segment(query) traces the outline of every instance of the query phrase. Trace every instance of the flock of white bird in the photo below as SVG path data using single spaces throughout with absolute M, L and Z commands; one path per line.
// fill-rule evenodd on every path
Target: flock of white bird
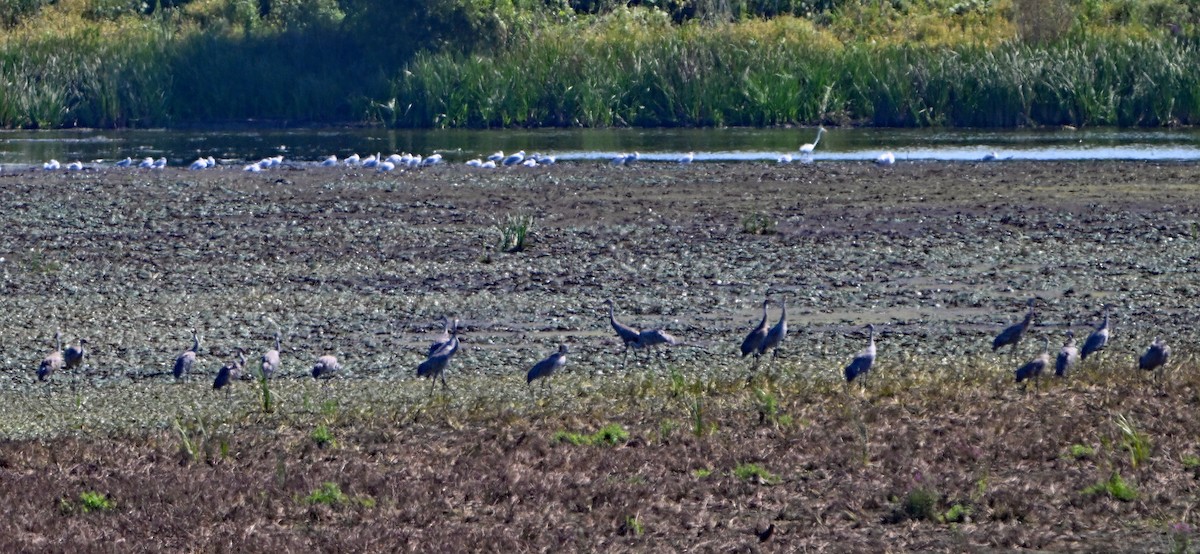
M 390 155 L 385 158 L 379 153 L 362 158 L 357 153 L 340 160 L 336 155 L 331 155 L 316 163 L 318 167 L 358 167 L 386 172 L 402 168 L 415 168 L 433 166 L 444 162 L 442 155 L 435 153 L 425 157 L 407 153 Z M 466 166 L 483 169 L 493 169 L 505 167 L 534 167 L 556 164 L 556 156 L 535 153 L 527 155 L 525 150 L 509 154 L 499 150 L 486 158 L 476 158 L 465 162 Z M 778 164 L 788 164 L 794 161 L 811 161 L 815 151 L 822 137 L 828 130 L 820 126 L 814 141 L 800 146 L 797 154 L 785 153 L 776 159 Z M 127 157 L 115 163 L 115 167 L 133 167 L 147 169 L 164 169 L 168 164 L 166 157 L 146 157 L 139 162 Z M 282 166 L 284 159 L 281 154 L 242 166 L 244 171 L 255 173 Z M 609 159 L 611 165 L 619 166 L 633 165 L 642 159 L 639 152 L 613 154 Z M 78 171 L 86 168 L 81 161 L 74 161 L 64 166 L 58 160 L 52 159 L 42 165 L 44 170 L 59 170 Z M 211 156 L 197 158 L 186 167 L 190 170 L 203 170 L 218 167 L 218 162 Z M 874 161 L 880 165 L 892 165 L 897 160 L 891 151 L 878 155 Z M 695 159 L 695 152 L 687 152 L 676 160 L 679 164 L 691 164 Z M 985 161 L 999 159 L 994 152 L 983 156 Z

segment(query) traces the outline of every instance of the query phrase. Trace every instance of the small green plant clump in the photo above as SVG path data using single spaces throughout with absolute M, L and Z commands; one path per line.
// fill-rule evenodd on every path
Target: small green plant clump
M 759 235 L 767 235 L 776 233 L 776 221 L 765 214 L 758 212 L 754 212 L 744 216 L 741 223 L 744 232 L 748 234 Z
M 641 536 L 645 531 L 644 526 L 637 515 L 633 515 L 631 516 L 627 516 L 620 529 L 620 534 L 625 535 L 631 535 L 635 537 Z
M 971 507 L 963 504 L 955 504 L 941 516 L 941 521 L 945 523 L 961 523 L 966 521 L 966 519 L 973 513 Z
M 1073 444 L 1069 450 L 1070 457 L 1077 460 L 1082 459 L 1089 459 L 1095 456 L 1095 449 L 1091 446 L 1080 444 Z
M 629 433 L 618 424 L 613 423 L 606 426 L 595 433 L 590 435 L 565 431 L 557 431 L 552 438 L 553 443 L 566 443 L 578 446 L 613 446 L 628 441 Z
M 322 425 L 314 429 L 310 435 L 310 438 L 321 448 L 332 447 L 336 447 L 336 441 L 332 432 L 327 426 Z
M 777 484 L 781 479 L 755 463 L 739 464 L 733 471 L 734 476 L 741 480 L 763 484 Z
M 496 223 L 501 236 L 498 246 L 499 251 L 511 253 L 523 251 L 527 246 L 528 236 L 534 221 L 532 215 L 508 215 L 503 222 Z
M 1117 500 L 1125 502 L 1131 501 L 1135 499 L 1137 495 L 1136 489 L 1122 478 L 1119 473 L 1113 473 L 1109 479 L 1097 483 L 1084 489 L 1081 493 L 1086 496 L 1107 495 Z
M 907 518 L 917 520 L 935 520 L 938 518 L 937 507 L 939 500 L 939 495 L 935 492 L 927 488 L 919 487 L 910 491 L 905 497 L 901 506 L 903 513 Z
M 59 505 L 60 511 L 64 514 L 72 513 L 77 511 L 82 513 L 112 511 L 115 507 L 115 502 L 105 494 L 93 491 L 85 491 L 80 493 L 78 505 L 65 498 L 61 499 Z
M 323 504 L 333 506 L 344 504 L 349 500 L 348 496 L 343 493 L 337 483 L 329 482 L 324 482 L 319 489 L 315 490 L 306 497 L 306 501 L 310 504 Z

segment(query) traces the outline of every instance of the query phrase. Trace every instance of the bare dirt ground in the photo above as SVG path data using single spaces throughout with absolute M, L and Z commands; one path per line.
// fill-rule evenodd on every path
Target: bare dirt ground
M 447 166 L 394 174 L 309 168 L 247 174 L 235 170 L 0 173 L 0 370 L 0 490 L 8 516 L 0 519 L 1 551 L 743 551 L 1194 551 L 1200 465 L 1200 379 L 1195 357 L 1200 228 L 1200 167 L 1186 163 L 1003 163 L 984 164 L 710 164 L 613 167 L 580 163 L 491 173 Z M 1115 320 L 1112 345 L 1069 375 L 1022 391 L 1011 370 L 1048 347 L 1053 356 L 1069 328 L 1083 340 L 1107 303 Z M 282 330 L 284 367 L 267 408 L 256 385 L 238 382 L 229 396 L 211 390 L 210 378 L 239 346 L 255 356 L 272 345 L 272 320 Z M 778 358 L 753 371 L 736 353 L 767 295 L 786 302 L 791 333 Z M 444 315 L 464 321 L 463 349 L 435 394 L 411 375 Z M 660 356 L 623 359 L 603 302 L 611 297 L 625 323 L 665 328 L 686 343 Z M 89 339 L 88 366 L 38 383 L 33 373 L 58 328 L 67 342 Z M 843 387 L 840 370 L 865 343 L 861 328 L 870 322 L 880 330 L 878 364 L 861 386 Z M 570 363 L 547 387 L 526 388 L 523 371 L 562 342 L 571 346 Z M 1038 318 L 1015 353 L 990 351 L 991 337 L 1021 316 L 1028 298 L 1037 297 Z M 199 367 L 191 382 L 175 383 L 166 375 L 194 327 L 204 336 Z M 1172 344 L 1172 362 L 1158 379 L 1135 369 L 1135 359 L 1157 335 Z M 510 215 L 533 216 L 529 245 L 521 252 L 498 251 L 499 229 Z M 316 355 L 336 353 L 348 374 L 325 386 L 304 378 Z M 573 444 L 559 432 L 590 434 L 614 423 L 627 433 L 599 445 Z

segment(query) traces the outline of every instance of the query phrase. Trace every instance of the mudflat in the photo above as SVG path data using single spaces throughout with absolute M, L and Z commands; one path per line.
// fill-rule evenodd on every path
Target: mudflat
M 0 532 L 3 551 L 525 550 L 878 551 L 1010 549 L 1158 551 L 1195 547 L 1195 500 L 1200 467 L 1195 321 L 1200 253 L 1200 165 L 1112 162 L 1002 163 L 600 165 L 584 163 L 490 171 L 447 165 L 391 174 L 348 168 L 284 168 L 251 175 L 234 169 L 0 173 L 0 368 L 0 492 L 9 504 Z M 1047 350 L 1052 361 L 1071 330 L 1080 344 L 1101 321 L 1108 305 L 1113 332 L 1109 347 L 1057 378 L 1016 385 L 1012 371 Z M 446 373 L 448 388 L 414 377 L 443 316 L 461 321 L 461 348 Z M 243 348 L 250 374 L 279 331 L 283 367 L 275 379 L 212 391 L 212 377 Z M 771 326 L 786 302 L 789 335 L 778 351 L 758 362 L 738 355 L 742 338 L 760 321 L 765 297 Z M 625 351 L 609 324 L 607 299 L 625 324 L 666 330 L 680 342 L 669 349 Z M 37 381 L 38 361 L 54 350 L 57 330 L 65 348 L 87 338 L 85 364 Z M 875 324 L 879 358 L 862 381 L 846 387 L 840 371 L 866 343 L 865 325 Z M 565 369 L 527 386 L 524 371 L 562 344 L 571 347 Z M 1018 345 L 992 352 L 992 337 L 1023 317 L 1032 297 L 1036 317 Z M 191 329 L 202 335 L 196 370 L 178 383 L 169 373 L 175 357 L 191 346 Z M 1157 336 L 1173 348 L 1165 369 L 1140 372 L 1136 359 Z M 307 370 L 323 354 L 337 355 L 344 374 L 316 383 Z M 528 228 L 524 247 L 504 252 L 501 236 Z

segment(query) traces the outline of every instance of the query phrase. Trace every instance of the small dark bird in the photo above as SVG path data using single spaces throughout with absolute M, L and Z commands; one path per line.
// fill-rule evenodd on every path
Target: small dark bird
M 621 323 L 615 318 L 613 301 L 609 298 L 606 302 L 608 308 L 610 323 L 616 333 L 624 345 L 623 358 L 623 365 L 627 360 L 629 350 L 631 346 L 635 347 L 639 340 L 640 330 Z
M 538 362 L 530 368 L 527 374 L 527 385 L 531 385 L 532 382 L 537 379 L 544 379 L 544 383 L 548 386 L 548 378 L 561 368 L 565 366 L 567 361 L 566 356 L 568 349 L 567 345 L 561 344 L 557 352 Z
M 1086 360 L 1088 356 L 1105 348 L 1110 340 L 1111 332 L 1109 318 L 1109 305 L 1104 305 L 1104 317 L 1102 322 L 1096 329 L 1086 340 L 1080 354 L 1081 360 Z
M 64 369 L 68 370 L 77 367 L 81 367 L 85 357 L 85 345 L 89 343 L 87 340 L 80 338 L 77 346 L 68 347 L 64 353 Z
M 844 373 L 847 383 L 852 383 L 858 376 L 867 374 L 870 370 L 876 357 L 875 328 L 873 323 L 865 327 L 869 332 L 869 341 L 868 346 L 857 354 L 851 362 L 844 368 Z
M 1170 347 L 1162 340 L 1156 337 L 1145 353 L 1139 357 L 1139 369 L 1150 371 L 1165 366 L 1169 358 L 1171 351 Z
M 246 361 L 243 349 L 237 348 L 238 359 L 230 361 L 223 365 L 218 372 L 213 384 L 213 390 L 219 390 L 225 387 L 228 398 L 230 391 L 228 387 L 232 381 L 241 379 L 242 371 Z
M 760 349 L 767 336 L 767 318 L 768 320 L 767 308 L 770 301 L 765 299 L 762 304 L 762 318 L 758 325 L 746 336 L 741 345 L 741 354 L 743 358 L 750 354 L 754 355 L 756 364 L 760 353 Z
M 1050 365 L 1049 342 L 1049 338 L 1044 338 L 1044 351 L 1036 358 L 1018 368 L 1015 372 L 1015 377 L 1017 384 L 1029 379 L 1034 379 L 1036 388 L 1040 393 L 1040 377 L 1044 370 Z
M 56 331 L 55 338 L 55 342 L 56 350 L 46 355 L 40 363 L 37 372 L 39 381 L 44 381 L 50 378 L 54 372 L 62 369 L 64 365 L 64 361 L 61 344 L 61 333 Z
M 772 523 L 765 529 L 761 531 L 756 530 L 756 534 L 760 542 L 765 542 L 769 540 L 772 536 L 775 531 L 776 526 Z
M 189 376 L 196 363 L 197 355 L 200 345 L 200 340 L 195 329 L 192 330 L 193 343 L 192 348 L 178 355 L 175 361 L 173 369 L 173 375 L 177 380 L 185 376 Z
M 1025 332 L 1032 322 L 1035 316 L 1034 306 L 1035 300 L 1032 298 L 1027 301 L 1028 311 L 1023 320 L 1006 328 L 998 335 L 993 339 L 993 352 L 1006 345 L 1012 345 L 1014 351 Z
M 336 375 L 341 369 L 340 364 L 335 356 L 331 355 L 323 355 L 318 358 L 312 368 L 311 373 L 314 379 L 330 379 Z
M 1067 331 L 1067 340 L 1056 357 L 1055 370 L 1056 377 L 1065 377 L 1069 370 L 1080 361 L 1080 357 L 1079 350 L 1076 344 L 1073 331 Z

